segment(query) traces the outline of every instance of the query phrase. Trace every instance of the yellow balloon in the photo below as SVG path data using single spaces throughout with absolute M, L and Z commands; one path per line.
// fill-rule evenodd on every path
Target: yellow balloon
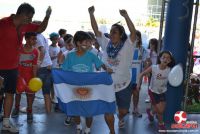
M 36 92 L 42 88 L 42 82 L 40 78 L 34 77 L 36 78 L 32 78 L 29 82 L 28 85 L 30 90 L 34 92 Z

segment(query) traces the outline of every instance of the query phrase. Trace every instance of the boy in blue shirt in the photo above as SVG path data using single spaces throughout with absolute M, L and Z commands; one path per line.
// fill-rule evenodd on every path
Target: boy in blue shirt
M 94 64 L 97 69 L 102 67 L 105 70 L 109 73 L 112 73 L 112 69 L 106 67 L 102 61 L 96 56 L 92 53 L 88 51 L 88 43 L 90 43 L 90 39 L 91 39 L 90 35 L 86 32 L 82 31 L 77 31 L 74 36 L 74 43 L 76 47 L 76 50 L 68 53 L 68 54 L 61 67 L 63 70 L 77 72 L 94 72 Z M 92 117 L 86 117 L 86 126 L 85 133 L 88 134 L 90 133 L 90 129 L 92 122 Z M 80 116 L 76 116 L 75 118 L 75 122 L 77 125 L 77 133 L 81 133 L 82 129 L 80 118 Z

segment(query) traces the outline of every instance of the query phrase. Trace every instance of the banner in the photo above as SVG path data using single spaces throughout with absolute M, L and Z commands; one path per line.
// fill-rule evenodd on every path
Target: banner
M 58 69 L 53 69 L 52 72 L 54 87 L 55 94 L 58 100 L 61 110 L 65 112 L 68 116 L 83 116 L 87 117 L 108 113 L 115 113 L 116 111 L 115 98 L 115 93 L 113 87 L 111 75 L 105 72 L 101 72 L 83 73 L 65 71 Z

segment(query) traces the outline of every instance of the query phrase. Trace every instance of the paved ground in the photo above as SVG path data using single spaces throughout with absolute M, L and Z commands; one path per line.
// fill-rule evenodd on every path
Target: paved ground
M 26 106 L 25 96 L 22 97 L 21 108 L 22 106 L 22 111 L 19 117 L 11 120 L 16 123 L 20 130 L 20 134 L 75 134 L 75 125 L 73 124 L 70 126 L 65 126 L 63 123 L 65 116 L 65 114 L 52 112 L 51 114 L 45 114 L 43 97 L 40 91 L 36 95 L 36 97 L 33 108 L 34 115 L 34 119 L 32 124 L 28 124 L 26 120 L 26 114 L 22 112 L 24 112 L 23 107 Z M 126 124 L 124 129 L 118 129 L 118 119 L 115 114 L 115 124 L 116 134 L 158 134 L 156 122 L 152 123 L 154 124 L 149 124 L 145 110 L 149 105 L 144 102 L 144 101 L 146 97 L 147 86 L 148 85 L 144 84 L 141 89 L 139 107 L 140 111 L 143 113 L 143 117 L 141 118 L 134 117 L 131 113 L 125 118 L 126 120 Z M 92 134 L 109 134 L 109 131 L 104 121 L 104 119 L 102 115 L 94 117 L 94 119 L 93 124 L 91 130 Z M 200 115 L 195 114 L 197 115 L 191 115 L 189 116 L 190 120 L 196 121 L 200 122 Z M 195 133 L 200 133 L 200 129 L 198 128 L 199 129 L 192 131 L 194 132 L 190 132 L 190 134 Z M 170 125 L 168 125 L 169 130 L 170 129 Z M 9 134 L 7 133 L 1 133 L 4 134 Z M 132 105 L 130 109 L 131 110 L 132 109 Z M 0 122 L 0 126 L 2 125 Z M 82 125 L 85 126 L 85 124 Z

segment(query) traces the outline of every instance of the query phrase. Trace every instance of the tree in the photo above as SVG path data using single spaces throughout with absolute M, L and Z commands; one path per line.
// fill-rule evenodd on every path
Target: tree
M 146 23 L 145 26 L 150 27 L 158 27 L 159 26 L 159 22 L 155 19 L 153 17 L 149 17 L 149 18 Z

